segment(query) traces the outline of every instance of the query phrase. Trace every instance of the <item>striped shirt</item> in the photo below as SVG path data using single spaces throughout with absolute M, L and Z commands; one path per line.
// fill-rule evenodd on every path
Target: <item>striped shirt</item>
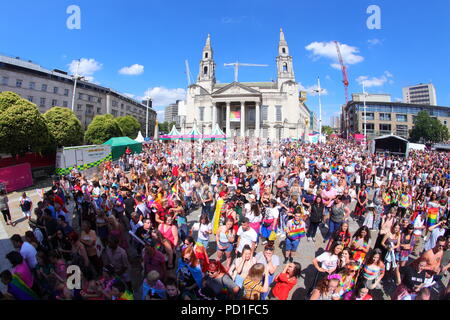
M 374 280 L 379 277 L 380 274 L 384 273 L 385 270 L 384 267 L 380 267 L 375 265 L 364 265 L 363 270 L 363 277 L 368 280 Z

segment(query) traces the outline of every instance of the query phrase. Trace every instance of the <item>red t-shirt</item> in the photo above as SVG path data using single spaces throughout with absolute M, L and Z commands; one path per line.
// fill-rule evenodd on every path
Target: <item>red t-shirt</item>
M 68 212 L 66 208 L 65 209 L 65 204 L 63 200 L 59 196 L 55 194 L 54 197 L 54 202 L 59 204 L 64 212 L 66 213 Z
M 281 273 L 275 280 L 276 284 L 272 290 L 273 295 L 277 298 L 281 300 L 287 300 L 289 293 L 292 289 L 297 283 L 297 279 L 295 277 L 289 278 L 287 274 L 285 273 Z

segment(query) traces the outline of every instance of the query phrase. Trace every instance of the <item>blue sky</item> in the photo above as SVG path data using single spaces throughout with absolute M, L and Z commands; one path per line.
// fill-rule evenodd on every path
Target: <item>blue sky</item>
M 269 81 L 276 78 L 276 58 L 280 26 L 284 31 L 294 63 L 296 79 L 305 89 L 312 89 L 319 75 L 326 94 L 322 99 L 324 122 L 337 113 L 345 98 L 341 72 L 331 65 L 336 63 L 334 50 L 328 43 L 336 39 L 342 44 L 344 59 L 348 65 L 349 81 L 349 92 L 361 92 L 361 80 L 365 78 L 370 93 L 390 93 L 394 101 L 402 98 L 401 87 L 409 85 L 432 82 L 436 86 L 438 105 L 450 106 L 450 89 L 449 85 L 450 67 L 448 35 L 450 31 L 450 0 L 409 1 L 405 0 L 329 0 L 313 1 L 231 0 L 225 1 L 109 0 L 72 0 L 4 1 L 0 13 L 0 53 L 33 61 L 46 68 L 68 70 L 74 59 L 83 59 L 82 72 L 93 81 L 140 99 L 147 91 L 155 100 L 155 109 L 162 110 L 165 105 L 183 97 L 187 84 L 184 61 L 188 60 L 195 81 L 199 62 L 207 34 L 211 34 L 214 56 L 217 66 L 216 77 L 219 82 L 232 82 L 233 69 L 222 64 L 236 61 L 269 65 L 269 67 L 240 68 L 240 81 Z M 69 15 L 65 11 L 72 4 L 81 8 L 81 30 L 69 30 L 65 24 Z M 365 23 L 370 15 L 365 12 L 370 5 L 378 5 L 381 10 L 381 30 L 369 30 Z M 308 95 L 307 106 L 318 113 L 318 96 Z

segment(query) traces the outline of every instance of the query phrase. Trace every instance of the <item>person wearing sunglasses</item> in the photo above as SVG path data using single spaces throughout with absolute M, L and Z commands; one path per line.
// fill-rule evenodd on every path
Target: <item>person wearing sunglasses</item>
M 341 286 L 339 293 L 341 298 L 344 298 L 344 295 L 352 290 L 355 286 L 357 275 L 359 268 L 358 264 L 354 261 L 350 261 L 346 266 L 344 270 L 339 273 L 341 277 L 340 284 L 340 288 Z
M 206 275 L 203 281 L 203 286 L 208 287 L 213 291 L 216 296 L 218 300 L 231 300 L 235 299 L 238 295 L 240 288 L 225 271 L 223 267 L 219 261 L 215 260 L 210 262 Z

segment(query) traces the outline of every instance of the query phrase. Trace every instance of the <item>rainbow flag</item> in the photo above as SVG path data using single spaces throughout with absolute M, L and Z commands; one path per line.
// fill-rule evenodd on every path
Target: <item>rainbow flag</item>
M 300 223 L 296 224 L 295 221 L 291 226 L 292 229 L 288 230 L 287 235 L 291 240 L 296 240 L 301 239 L 301 238 L 306 236 L 306 232 L 305 225 L 304 223 Z
M 338 164 L 332 163 L 330 168 L 332 172 L 335 172 L 336 171 L 338 166 L 336 165 Z
M 134 300 L 134 296 L 133 295 L 130 291 L 126 290 L 118 300 Z
M 39 298 L 35 292 L 29 287 L 25 284 L 25 283 L 17 274 L 13 274 L 11 282 L 8 285 L 8 293 L 9 293 L 14 296 L 15 299 L 20 300 L 39 300 Z
M 430 227 L 436 224 L 437 224 L 439 211 L 439 208 L 428 208 L 427 213 L 427 226 Z

